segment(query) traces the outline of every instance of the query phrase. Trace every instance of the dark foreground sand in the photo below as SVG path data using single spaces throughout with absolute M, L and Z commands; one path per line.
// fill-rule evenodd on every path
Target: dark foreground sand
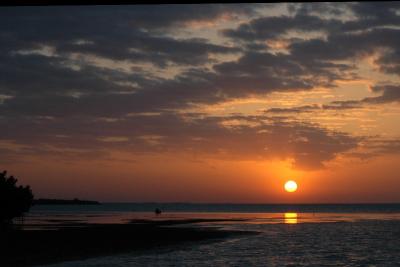
M 179 247 L 179 245 L 186 245 L 196 241 L 217 241 L 234 235 L 251 234 L 255 232 L 232 231 L 228 231 L 216 228 L 205 228 L 200 226 L 190 227 L 175 226 L 173 225 L 217 221 L 228 221 L 215 219 L 214 220 L 193 219 L 189 220 L 180 220 L 156 221 L 134 220 L 127 224 L 83 224 L 69 225 L 69 227 L 60 227 L 55 230 L 48 229 L 44 230 L 9 230 L 0 232 L 1 250 L 0 266 L 12 266 L 16 267 L 23 266 L 32 266 L 42 264 L 53 263 L 70 260 L 76 260 L 99 256 L 111 255 L 112 254 L 137 251 L 141 252 L 159 247 Z

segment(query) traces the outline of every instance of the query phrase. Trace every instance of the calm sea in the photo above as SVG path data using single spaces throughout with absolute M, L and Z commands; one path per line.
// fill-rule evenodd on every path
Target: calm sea
M 110 211 L 123 212 L 153 212 L 155 208 L 159 208 L 167 212 L 265 212 L 269 213 L 274 212 L 288 212 L 292 211 L 301 212 L 382 212 L 400 212 L 400 204 L 314 204 L 213 204 L 191 203 L 104 203 L 100 205 L 38 205 L 33 207 L 32 212 L 39 212 L 67 211 L 76 212 L 106 212 Z
M 67 225 L 79 222 L 100 223 L 126 223 L 133 219 L 151 219 L 156 220 L 198 218 L 207 218 L 248 219 L 241 221 L 202 223 L 203 226 L 218 226 L 226 229 L 259 231 L 259 235 L 247 235 L 225 239 L 218 242 L 206 242 L 194 243 L 190 246 L 160 249 L 139 254 L 134 252 L 130 253 L 48 265 L 54 267 L 66 267 L 173 266 L 400 266 L 400 204 L 320 204 L 316 205 L 306 204 L 297 205 L 279 204 L 201 204 L 175 203 L 164 204 L 149 203 L 108 203 L 100 205 L 68 206 L 35 206 L 24 222 L 27 227 L 35 228 L 46 227 L 62 223 Z M 157 217 L 153 212 L 156 207 L 164 212 Z

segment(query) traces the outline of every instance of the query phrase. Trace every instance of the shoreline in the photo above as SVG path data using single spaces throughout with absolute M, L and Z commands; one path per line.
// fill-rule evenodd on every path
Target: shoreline
M 205 227 L 190 224 L 232 220 L 226 219 L 190 219 L 186 220 L 166 220 L 162 221 L 142 220 L 134 220 L 126 224 L 79 224 L 59 225 L 59 229 L 25 230 L 9 230 L 1 234 L 5 239 L 1 266 L 24 267 L 58 263 L 66 261 L 79 260 L 95 257 L 134 252 L 142 253 L 157 248 L 166 248 L 170 246 L 177 248 L 181 245 L 189 245 L 201 241 L 218 241 L 233 236 L 258 233 L 251 231 L 238 231 L 224 230 L 217 227 Z M 182 225 L 190 225 L 190 227 L 182 227 Z

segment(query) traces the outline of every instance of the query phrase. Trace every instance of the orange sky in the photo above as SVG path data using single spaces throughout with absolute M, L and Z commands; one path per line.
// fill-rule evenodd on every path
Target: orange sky
M 147 202 L 291 203 L 400 202 L 400 65 L 400 5 L 393 3 L 354 3 L 206 5 L 178 5 L 91 7 L 0 7 L 0 35 L 8 36 L 1 46 L 0 69 L 3 74 L 0 81 L 0 166 L 19 179 L 22 184 L 30 184 L 37 198 L 78 198 L 104 201 Z M 295 193 L 284 192 L 283 185 L 290 178 L 300 185 Z

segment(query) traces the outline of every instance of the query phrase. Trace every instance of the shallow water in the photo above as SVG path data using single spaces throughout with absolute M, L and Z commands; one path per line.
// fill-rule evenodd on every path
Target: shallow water
M 190 246 L 179 246 L 172 248 L 154 250 L 148 253 L 132 253 L 96 258 L 80 261 L 66 262 L 47 266 L 58 267 L 74 267 L 139 266 L 400 266 L 400 220 L 375 220 L 364 219 L 351 222 L 325 222 L 303 223 L 259 223 L 238 222 L 226 224 L 217 223 L 229 229 L 235 229 L 259 231 L 260 235 L 247 235 L 231 238 L 218 242 L 208 242 L 194 243 Z
M 27 219 L 28 224 L 33 222 L 37 225 L 43 225 L 66 219 L 96 223 L 126 222 L 131 219 L 143 218 L 160 220 L 167 219 L 206 218 L 247 219 L 246 221 L 216 222 L 207 222 L 199 224 L 205 227 L 217 226 L 226 229 L 259 231 L 259 235 L 246 235 L 236 236 L 216 242 L 198 242 L 183 246 L 176 246 L 139 253 L 135 252 L 78 261 L 73 261 L 50 265 L 48 267 L 84 267 L 182 266 L 400 266 L 400 212 L 393 211 L 387 212 L 379 212 L 375 210 L 368 212 L 229 212 L 167 212 L 158 217 L 150 212 L 114 211 L 79 212 L 63 210 L 48 212 L 42 210 L 34 212 Z
M 152 203 L 110 203 L 99 205 L 44 205 L 34 206 L 32 210 L 25 219 L 24 226 L 27 229 L 36 229 L 51 225 L 55 225 L 62 224 L 66 225 L 80 223 L 126 223 L 133 219 L 146 219 L 155 220 L 201 218 L 208 219 L 220 218 L 233 219 L 250 219 L 249 223 L 287 223 L 294 222 L 298 223 L 311 222 L 324 222 L 353 221 L 363 219 L 377 219 L 381 220 L 396 219 L 400 219 L 400 204 L 331 204 L 327 205 L 319 204 L 315 205 L 307 204 L 299 204 L 295 205 L 285 204 L 197 204 L 175 203 L 160 204 Z M 160 216 L 156 216 L 153 212 L 155 208 L 160 208 L 163 212 Z

